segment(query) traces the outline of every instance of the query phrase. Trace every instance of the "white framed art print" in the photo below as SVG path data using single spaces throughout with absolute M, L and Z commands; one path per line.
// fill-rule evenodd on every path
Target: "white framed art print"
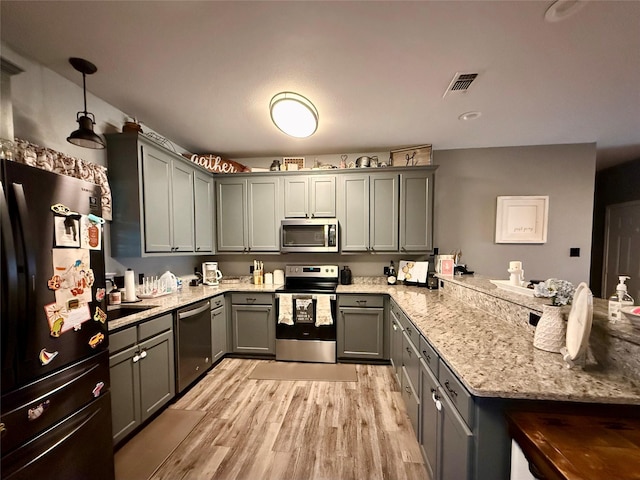
M 546 243 L 547 237 L 549 196 L 497 196 L 496 226 L 496 243 Z

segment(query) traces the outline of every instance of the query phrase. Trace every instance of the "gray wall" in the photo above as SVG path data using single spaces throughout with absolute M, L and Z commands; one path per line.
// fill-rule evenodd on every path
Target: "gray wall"
M 576 284 L 582 281 L 589 282 L 592 219 L 596 148 L 594 143 L 571 145 L 537 146 L 434 151 L 434 163 L 440 165 L 436 173 L 435 244 L 443 254 L 455 249 L 463 251 L 462 260 L 471 270 L 498 279 L 507 279 L 509 275 L 507 271 L 510 260 L 522 260 L 526 279 L 563 278 Z M 495 244 L 496 199 L 506 195 L 549 195 L 548 241 L 544 244 Z M 569 257 L 569 247 L 580 247 L 581 257 Z

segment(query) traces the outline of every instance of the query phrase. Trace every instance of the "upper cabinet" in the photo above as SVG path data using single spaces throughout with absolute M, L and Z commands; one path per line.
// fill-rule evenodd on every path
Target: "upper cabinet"
M 433 225 L 434 169 L 415 171 L 400 174 L 400 252 L 421 252 L 433 250 Z
M 292 175 L 284 178 L 284 206 L 285 210 L 284 214 L 286 218 L 332 218 L 336 216 L 336 177 L 333 175 Z
M 108 171 L 113 195 L 113 221 L 111 225 L 111 255 L 126 257 L 193 254 L 214 254 L 213 205 L 213 180 L 211 175 L 169 150 L 135 133 L 107 134 Z
M 399 174 L 391 172 L 344 174 L 340 175 L 338 181 L 338 217 L 341 229 L 341 252 L 386 252 L 398 250 L 398 230 Z
M 217 213 L 217 249 L 221 252 L 266 252 L 279 251 L 280 247 L 279 234 L 280 224 L 282 217 L 282 205 L 280 179 L 272 175 L 253 175 L 248 178 L 231 175 L 217 181 L 217 195 L 216 199 Z

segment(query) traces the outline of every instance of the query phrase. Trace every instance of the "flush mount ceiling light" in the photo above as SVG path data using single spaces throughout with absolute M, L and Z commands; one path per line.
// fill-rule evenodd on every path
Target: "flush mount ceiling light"
M 546 10 L 544 18 L 546 22 L 552 23 L 561 21 L 573 15 L 587 3 L 583 0 L 557 0 Z
M 82 147 L 96 149 L 101 149 L 105 148 L 105 142 L 92 130 L 95 123 L 95 117 L 92 113 L 87 112 L 86 91 L 86 75 L 94 74 L 97 70 L 97 67 L 89 61 L 79 58 L 70 58 L 69 62 L 75 69 L 83 74 L 84 110 L 77 113 L 77 121 L 79 125 L 79 129 L 73 131 L 67 139 L 68 142 Z
M 270 112 L 273 123 L 283 132 L 288 135 L 298 138 L 305 138 L 311 136 L 316 130 L 318 126 L 318 112 L 314 105 L 306 98 L 294 92 L 280 92 L 271 99 L 270 106 Z
M 458 118 L 460 120 L 466 121 L 473 120 L 474 120 L 478 118 L 482 115 L 481 112 L 477 111 L 472 111 L 461 114 Z

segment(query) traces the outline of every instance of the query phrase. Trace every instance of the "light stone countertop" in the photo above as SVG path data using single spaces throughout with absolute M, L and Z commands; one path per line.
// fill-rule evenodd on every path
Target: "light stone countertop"
M 383 284 L 338 285 L 337 294 L 388 294 L 393 298 L 472 394 L 479 397 L 569 401 L 612 404 L 640 404 L 640 382 L 624 376 L 615 370 L 605 370 L 598 366 L 588 364 L 583 368 L 567 369 L 559 354 L 544 352 L 533 347 L 533 333 L 510 322 L 460 302 L 442 291 L 404 285 L 390 286 Z M 256 285 L 245 283 L 224 283 L 217 287 L 186 287 L 179 293 L 141 302 L 134 305 L 155 305 L 159 307 L 109 322 L 109 331 L 114 330 L 213 296 L 227 292 L 274 292 L 280 285 Z M 543 299 L 528 299 L 535 302 Z

